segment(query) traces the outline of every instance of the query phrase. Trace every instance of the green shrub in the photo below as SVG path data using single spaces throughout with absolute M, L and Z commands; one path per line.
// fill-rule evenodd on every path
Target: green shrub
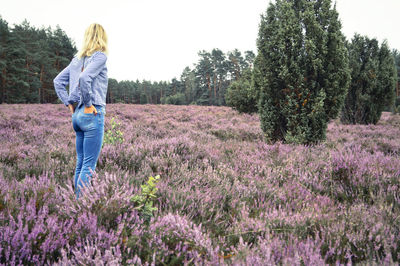
M 115 117 L 114 116 L 111 120 L 111 128 L 106 131 L 104 137 L 104 144 L 109 144 L 113 145 L 118 143 L 122 144 L 124 141 L 123 134 L 120 129 L 121 129 L 121 123 L 115 121 Z
M 400 95 L 398 98 L 397 96 L 393 107 L 393 113 L 395 114 L 399 114 L 400 112 Z
M 182 105 L 186 104 L 186 99 L 185 94 L 181 93 L 176 93 L 178 94 L 168 96 L 166 97 L 162 97 L 160 101 L 161 101 L 162 104 L 169 104 L 178 105 Z
M 251 77 L 252 73 L 250 69 L 247 69 L 244 73 L 242 77 L 237 81 L 232 82 L 230 86 L 229 86 L 225 95 L 225 100 L 227 105 L 240 112 L 241 113 L 253 113 L 257 112 L 257 97 L 255 89 L 251 84 Z
M 142 185 L 141 186 L 142 190 L 140 194 L 134 195 L 131 199 L 132 203 L 133 201 L 137 207 L 135 207 L 143 217 L 144 219 L 148 221 L 153 216 L 153 212 L 157 211 L 157 207 L 154 207 L 154 202 L 156 198 L 157 189 L 156 184 L 158 183 L 160 176 L 158 175 L 154 177 L 150 176 L 146 184 Z
M 397 73 L 394 61 L 393 55 L 385 42 L 380 47 L 377 40 L 356 34 L 348 46 L 349 52 L 351 75 L 352 79 L 342 112 L 341 121 L 347 124 L 376 124 L 379 120 L 383 111 L 394 104 L 395 96 L 395 89 L 397 77 Z
M 336 9 L 331 7 L 331 0 L 312 1 L 302 0 L 277 0 L 275 4 L 271 3 L 265 15 L 262 16 L 257 43 L 258 51 L 254 66 L 254 87 L 260 94 L 258 110 L 260 115 L 261 127 L 268 142 L 282 141 L 288 143 L 314 143 L 325 139 L 327 123 L 332 119 L 336 118 L 342 107 L 350 79 L 348 64 L 348 56 Z

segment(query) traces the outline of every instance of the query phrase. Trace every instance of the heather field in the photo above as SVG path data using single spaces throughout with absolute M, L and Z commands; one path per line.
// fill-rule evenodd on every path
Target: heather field
M 286 145 L 279 143 L 271 145 L 263 142 L 258 115 L 240 114 L 227 107 L 157 105 L 107 105 L 106 132 L 123 132 L 123 141 L 112 141 L 104 144 L 92 184 L 77 201 L 72 186 L 75 161 L 74 135 L 70 115 L 63 105 L 44 105 L 0 105 L 0 264 L 50 265 L 177 265 L 184 264 L 207 265 L 276 265 L 367 264 L 392 265 L 400 262 L 400 116 L 384 113 L 378 125 L 343 125 L 335 120 L 328 125 L 327 141 L 317 146 Z M 159 179 L 154 181 L 157 191 L 148 180 L 158 175 Z

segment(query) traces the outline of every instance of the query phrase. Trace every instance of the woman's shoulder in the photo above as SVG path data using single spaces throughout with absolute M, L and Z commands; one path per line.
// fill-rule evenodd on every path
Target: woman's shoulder
M 104 52 L 100 51 L 96 51 L 86 59 L 88 64 L 95 61 L 98 63 L 103 64 L 105 64 L 107 60 L 107 56 Z
M 102 57 L 107 58 L 107 54 L 102 51 L 96 51 L 90 56 L 93 58 L 98 57 Z
M 71 60 L 71 65 L 75 66 L 79 65 L 79 58 L 75 55 Z

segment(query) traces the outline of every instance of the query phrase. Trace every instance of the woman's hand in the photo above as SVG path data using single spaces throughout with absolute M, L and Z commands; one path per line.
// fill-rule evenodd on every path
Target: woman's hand
M 72 115 L 74 112 L 74 106 L 71 104 L 69 104 L 68 107 Z
M 95 107 L 92 105 L 89 107 L 85 107 L 84 109 L 84 113 L 89 114 L 89 113 L 93 113 L 93 114 L 97 115 L 97 111 Z

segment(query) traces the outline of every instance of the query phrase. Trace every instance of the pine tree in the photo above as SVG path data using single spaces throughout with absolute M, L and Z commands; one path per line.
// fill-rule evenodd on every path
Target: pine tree
M 246 62 L 241 53 L 238 49 L 234 49 L 234 50 L 228 53 L 228 63 L 227 61 L 228 69 L 229 74 L 230 72 L 231 80 L 235 81 L 239 80 L 242 74 L 242 70 L 246 68 Z
M 348 46 L 352 79 L 342 112 L 341 119 L 342 123 L 355 124 L 376 124 L 379 120 L 383 110 L 387 106 L 393 105 L 395 97 L 395 92 L 397 77 L 397 73 L 393 55 L 389 49 L 385 41 L 380 47 L 377 40 L 356 34 Z
M 335 7 L 332 8 L 331 0 L 277 0 L 275 4 L 271 3 L 265 15 L 262 16 L 257 43 L 258 53 L 254 63 L 254 84 L 255 90 L 259 96 L 258 108 L 260 116 L 261 124 L 266 140 L 270 142 L 279 141 L 290 143 L 314 143 L 325 139 L 327 123 L 338 115 L 342 107 L 350 79 L 347 54 L 338 14 Z
M 212 86 L 211 81 L 213 73 L 211 55 L 209 52 L 204 51 L 200 51 L 198 54 L 200 58 L 195 70 L 196 78 L 196 82 L 198 85 L 194 93 L 196 99 L 196 103 L 200 105 L 211 105 L 212 90 Z
M 24 30 L 22 26 L 16 25 L 12 31 L 10 35 L 8 40 L 6 50 L 7 58 L 6 60 L 7 62 L 6 66 L 7 80 L 5 87 L 7 94 L 7 103 L 25 103 L 26 97 L 30 88 L 27 77 L 29 73 L 27 67 L 26 68 L 27 62 L 28 52 L 24 43 L 23 32 Z
M 7 101 L 7 85 L 6 87 L 7 81 L 7 53 L 8 41 L 10 33 L 9 26 L 8 28 L 8 23 L 0 17 L 0 92 L 1 90 L 0 99 L 0 103 L 8 102 Z
M 8 23 L 0 18 L 0 98 L 0 102 L 15 103 L 39 103 L 56 102 L 58 98 L 54 90 L 53 83 L 54 78 L 71 60 L 76 50 L 73 44 L 66 34 L 59 27 L 53 32 L 51 28 L 43 29 L 37 29 L 31 26 L 28 21 L 24 20 L 20 25 L 16 25 L 12 28 L 8 28 Z
M 214 105 L 221 105 L 223 104 L 224 92 L 223 80 L 226 79 L 227 74 L 226 61 L 225 54 L 219 49 L 213 49 L 211 53 L 212 66 L 213 70 L 212 83 L 212 99 L 211 104 Z
M 46 94 L 45 102 L 55 102 L 59 99 L 55 93 L 53 85 L 53 80 L 56 75 L 69 64 L 71 60 L 77 51 L 76 47 L 74 43 L 61 28 L 57 25 L 56 30 L 48 32 L 48 41 L 49 49 L 47 53 L 51 61 L 51 67 L 44 68 L 44 73 L 42 73 L 43 79 L 42 84 L 43 90 Z
M 396 98 L 394 104 L 393 108 L 392 106 L 392 111 L 395 113 L 400 113 L 400 53 L 398 50 L 394 49 L 392 53 L 393 53 L 396 67 L 397 73 L 396 90 L 396 94 L 395 92 Z
M 394 57 L 396 69 L 397 71 L 396 91 L 396 97 L 400 97 L 400 64 L 400 52 L 396 49 L 395 48 L 392 52 Z
M 186 103 L 190 104 L 193 100 L 193 93 L 195 89 L 196 84 L 195 81 L 195 73 L 188 67 L 186 67 L 183 71 L 180 78 L 181 81 L 184 85 L 184 89 L 185 99 Z

